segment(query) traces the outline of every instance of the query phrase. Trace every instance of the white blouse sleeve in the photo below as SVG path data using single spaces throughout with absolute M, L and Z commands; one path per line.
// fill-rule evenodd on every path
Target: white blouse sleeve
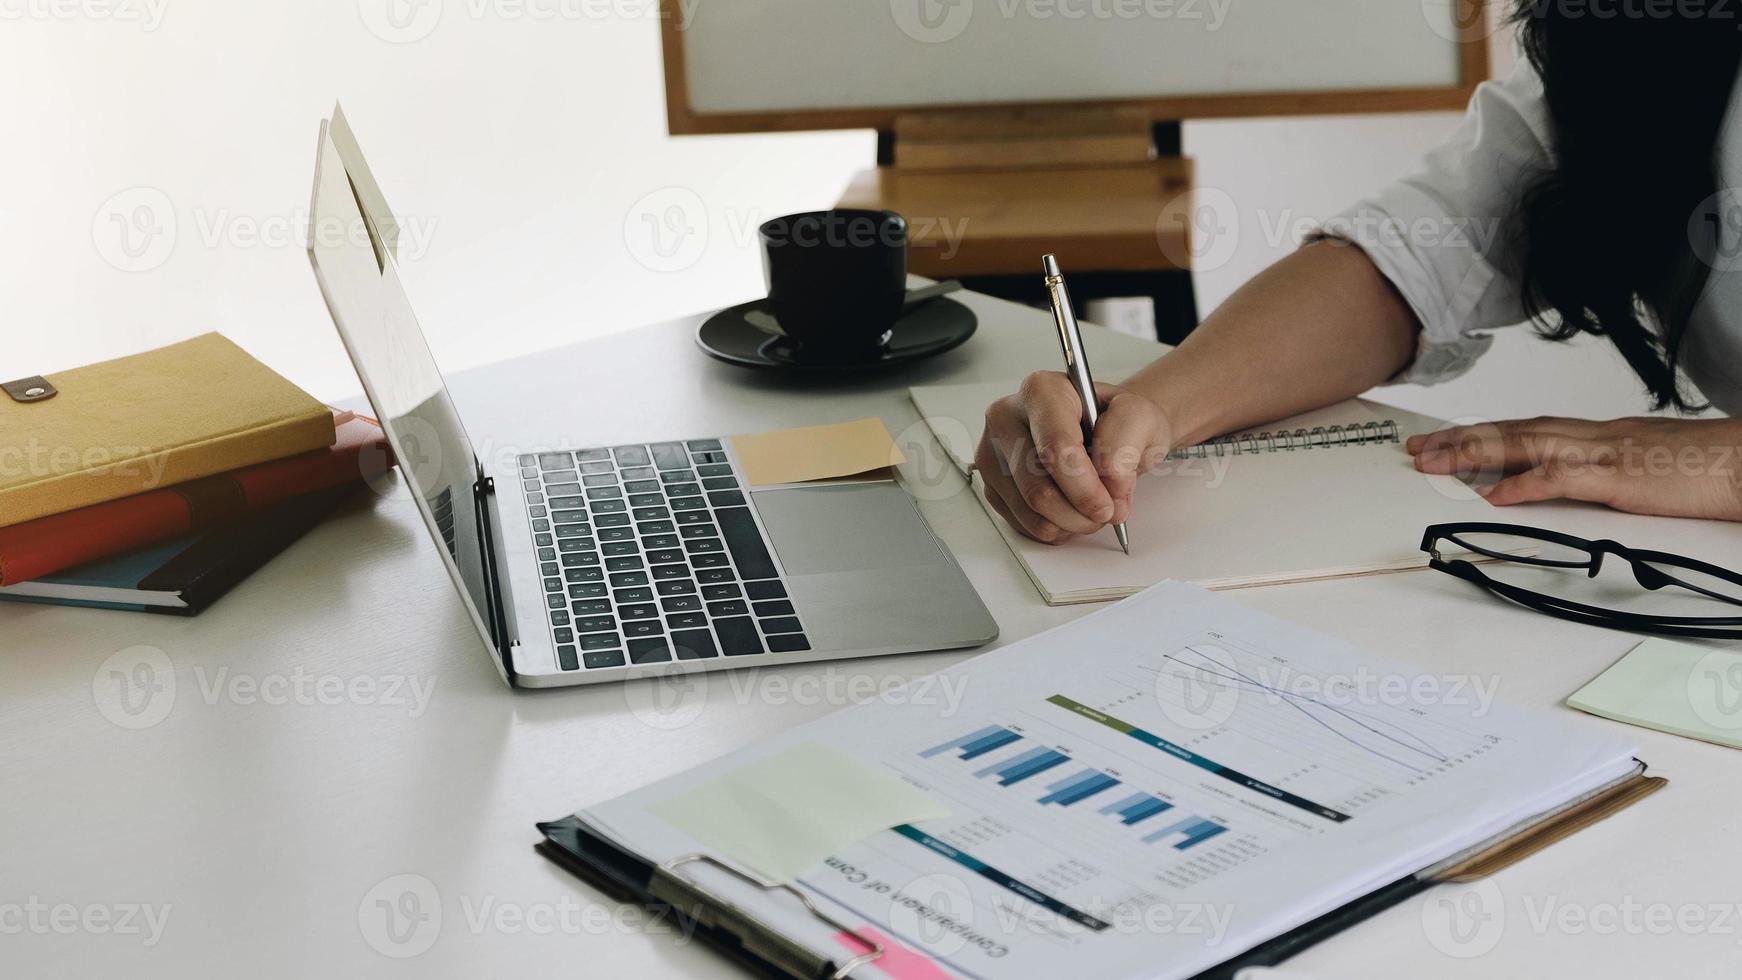
M 1433 384 L 1464 374 L 1493 342 L 1487 330 L 1522 323 L 1528 319 L 1522 300 L 1514 216 L 1523 188 L 1551 161 L 1549 128 L 1540 79 L 1523 61 L 1507 80 L 1486 82 L 1477 89 L 1465 118 L 1447 141 L 1428 154 L 1418 171 L 1326 223 L 1313 237 L 1342 239 L 1360 246 L 1411 306 L 1422 326 L 1416 358 L 1393 382 Z

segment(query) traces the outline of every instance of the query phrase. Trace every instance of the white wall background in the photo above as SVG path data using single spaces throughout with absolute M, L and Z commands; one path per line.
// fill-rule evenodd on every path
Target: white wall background
M 300 249 L 318 120 L 341 98 L 403 225 L 402 263 L 436 355 L 450 371 L 750 298 L 761 286 L 754 227 L 765 216 L 828 205 L 874 152 L 868 132 L 670 139 L 665 133 L 657 25 L 645 0 L 0 0 L 0 83 L 7 93 L 0 158 L 0 375 L 44 373 L 218 329 L 316 395 L 336 399 L 358 390 Z M 1228 261 L 1198 278 L 1205 310 L 1295 245 L 1294 223 L 1325 218 L 1402 171 L 1456 122 L 1455 113 L 1402 116 L 1211 122 L 1188 125 L 1186 140 L 1203 183 L 1229 193 L 1242 211 L 1240 244 Z M 1446 417 L 1554 412 L 1605 415 L 1635 410 L 1634 386 L 1601 344 L 1570 352 L 1513 331 L 1474 376 L 1441 390 L 1394 390 L 1392 397 Z M 668 220 L 664 250 L 653 248 L 649 224 Z

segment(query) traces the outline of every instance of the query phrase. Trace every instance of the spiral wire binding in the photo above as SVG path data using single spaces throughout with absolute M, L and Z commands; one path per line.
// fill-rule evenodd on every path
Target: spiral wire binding
M 1397 443 L 1401 441 L 1399 426 L 1392 420 L 1359 424 L 1321 426 L 1284 431 L 1263 431 L 1222 437 L 1170 453 L 1166 459 L 1181 460 L 1266 453 L 1288 452 Z

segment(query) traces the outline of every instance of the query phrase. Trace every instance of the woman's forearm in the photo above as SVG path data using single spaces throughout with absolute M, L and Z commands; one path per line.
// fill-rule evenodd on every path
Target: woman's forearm
M 1135 375 L 1125 385 L 1156 402 L 1170 425 L 1172 445 L 1189 445 L 1223 433 L 1274 420 L 1354 397 L 1393 377 L 1414 358 L 1420 323 L 1398 292 L 1359 248 L 1333 240 L 1309 244 L 1251 280 L 1234 294 L 1179 347 Z

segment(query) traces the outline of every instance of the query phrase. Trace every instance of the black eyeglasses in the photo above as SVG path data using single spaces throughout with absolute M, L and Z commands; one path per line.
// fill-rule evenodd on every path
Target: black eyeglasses
M 1636 582 L 1652 594 L 1673 587 L 1732 606 L 1742 607 L 1742 574 L 1684 556 L 1630 548 L 1611 540 L 1592 541 L 1545 529 L 1499 523 L 1459 523 L 1430 526 L 1424 534 L 1421 549 L 1431 556 L 1430 567 L 1465 580 L 1522 606 L 1567 620 L 1609 628 L 1664 635 L 1726 639 L 1742 639 L 1742 616 L 1688 616 L 1632 612 L 1587 604 L 1496 579 L 1472 561 L 1440 555 L 1440 542 L 1449 542 L 1454 548 L 1513 566 L 1586 571 L 1588 579 L 1599 575 L 1605 554 L 1629 562 Z

